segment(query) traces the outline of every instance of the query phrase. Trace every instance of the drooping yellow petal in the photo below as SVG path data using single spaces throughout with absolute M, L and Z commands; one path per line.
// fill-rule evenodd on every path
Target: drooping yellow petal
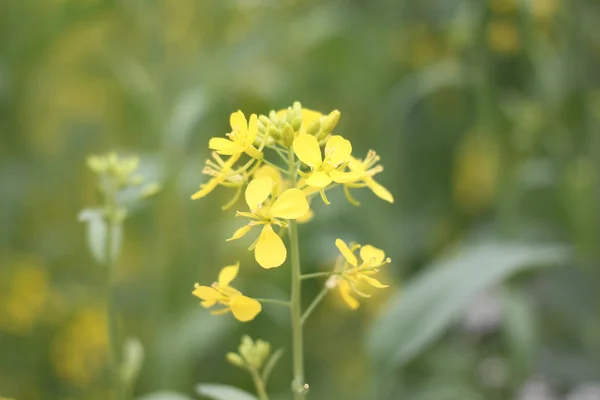
M 254 174 L 254 179 L 255 179 L 267 176 L 271 178 L 274 182 L 273 193 L 276 196 L 280 194 L 283 190 L 283 180 L 281 175 L 279 171 L 275 167 L 268 165 L 262 165 Z
M 231 298 L 230 305 L 231 310 L 233 314 L 236 319 L 242 322 L 246 322 L 251 320 L 255 318 L 258 313 L 262 310 L 262 305 L 256 300 L 242 295 Z
M 348 262 L 351 265 L 355 267 L 357 266 L 358 262 L 356 257 L 353 253 L 348 247 L 345 242 L 338 238 L 335 243 L 336 246 L 344 257 Z
M 224 155 L 233 155 L 241 153 L 245 151 L 245 146 L 241 145 L 230 140 L 225 138 L 211 138 L 209 142 L 209 148 L 216 151 L 218 153 Z
M 222 180 L 220 179 L 213 178 L 208 182 L 202 186 L 200 190 L 192 195 L 191 198 L 193 200 L 199 199 L 204 197 L 215 189 Z
M 309 210 L 309 205 L 305 194 L 301 189 L 293 188 L 285 191 L 276 199 L 270 209 L 271 215 L 274 217 L 286 219 L 295 219 L 304 216 Z
M 271 224 L 266 224 L 263 229 L 257 241 L 255 249 L 255 258 L 259 265 L 264 268 L 267 269 L 278 267 L 284 263 L 287 256 L 287 250 L 282 240 L 274 231 Z
M 266 199 L 268 198 L 272 191 L 273 185 L 273 181 L 270 177 L 266 176 L 252 180 L 248 185 L 245 192 L 245 199 L 248 206 L 251 210 L 255 210 L 259 208 Z
M 215 305 L 218 302 L 215 300 L 205 300 L 200 302 L 201 306 L 205 308 L 209 308 Z
M 314 136 L 304 133 L 300 133 L 296 138 L 293 143 L 293 148 L 296 155 L 303 163 L 311 167 L 316 168 L 320 167 L 322 163 L 321 152 L 319 144 L 317 140 Z
M 233 281 L 237 275 L 239 271 L 239 261 L 236 264 L 229 266 L 224 267 L 219 273 L 218 282 L 219 286 L 227 287 Z
M 246 118 L 244 114 L 240 109 L 230 115 L 230 122 L 232 133 L 236 131 L 240 133 L 242 137 L 246 137 L 248 129 L 248 124 Z
M 325 156 L 328 161 L 336 167 L 341 164 L 349 160 L 352 150 L 351 142 L 338 135 L 334 135 L 329 138 L 326 144 L 325 149 Z
M 322 171 L 317 171 L 310 174 L 306 180 L 306 184 L 313 187 L 323 188 L 327 186 L 332 183 L 332 178 L 326 173 Z
M 354 182 L 360 179 L 361 175 L 359 173 L 353 172 L 342 172 L 337 170 L 333 170 L 329 172 L 329 176 L 330 176 L 332 180 L 338 183 L 349 183 Z
M 191 293 L 202 300 L 209 301 L 217 301 L 223 297 L 218 291 L 211 287 L 205 286 L 196 285 L 194 291 Z
M 379 265 L 385 260 L 385 255 L 384 251 L 373 246 L 369 245 L 364 245 L 360 250 L 360 256 L 364 263 L 368 263 L 370 265 Z
M 239 239 L 241 238 L 251 230 L 252 226 L 250 225 L 246 225 L 236 230 L 230 238 L 226 239 L 226 241 L 230 241 Z
M 384 187 L 371 178 L 372 179 L 366 179 L 365 181 L 370 189 L 372 190 L 375 195 L 384 200 L 390 202 L 388 203 L 393 203 L 394 201 L 393 195 Z
M 360 274 L 359 277 L 367 283 L 374 287 L 379 288 L 386 288 L 389 286 L 383 284 L 376 279 L 368 276 L 364 274 Z
M 246 141 L 249 145 L 253 143 L 257 135 L 258 131 L 257 116 L 256 114 L 252 114 L 249 121 Z
M 351 309 L 355 310 L 360 307 L 360 303 L 351 295 L 352 291 L 348 282 L 344 280 L 342 280 L 339 284 L 339 291 L 341 296 L 344 301 Z

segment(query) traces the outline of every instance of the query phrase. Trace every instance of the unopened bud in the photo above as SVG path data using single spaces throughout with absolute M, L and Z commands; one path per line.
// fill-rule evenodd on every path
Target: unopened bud
M 282 132 L 274 125 L 270 125 L 268 131 L 269 136 L 275 140 L 277 141 L 282 139 Z
M 299 101 L 295 101 L 292 107 L 296 113 L 300 114 L 302 110 L 302 106 L 300 102 Z
M 296 132 L 300 130 L 302 123 L 302 117 L 295 117 L 292 122 L 291 125 L 294 131 L 296 131 Z
M 310 135 L 315 136 L 320 132 L 321 128 L 321 124 L 320 120 L 314 120 L 307 129 L 306 133 Z
M 282 136 L 284 144 L 284 145 L 289 146 L 287 147 L 292 146 L 294 138 L 294 130 L 293 130 L 291 125 L 287 123 L 285 123 L 282 130 Z
M 286 122 L 291 123 L 296 116 L 296 113 L 291 107 L 287 109 L 285 117 Z
M 246 367 L 246 364 L 241 356 L 235 353 L 231 352 L 230 352 L 226 354 L 226 360 L 236 367 L 242 368 Z
M 272 124 L 272 121 L 268 117 L 264 115 L 260 115 L 258 119 L 258 121 L 264 125 L 266 127 L 267 127 Z
M 334 110 L 326 117 L 324 122 L 323 125 L 323 129 L 327 132 L 329 133 L 333 131 L 337 125 L 341 116 L 341 114 L 338 110 Z

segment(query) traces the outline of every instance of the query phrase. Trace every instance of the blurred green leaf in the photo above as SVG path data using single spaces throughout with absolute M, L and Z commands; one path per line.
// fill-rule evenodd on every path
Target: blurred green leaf
M 86 233 L 88 248 L 95 260 L 100 264 L 105 264 L 105 252 L 107 227 L 103 209 L 95 208 L 93 209 L 85 209 L 81 211 L 78 217 L 78 221 L 86 223 L 87 232 Z M 112 247 L 113 252 L 112 257 L 116 258 L 119 252 L 122 236 L 122 225 L 118 224 L 115 230 Z
M 159 392 L 151 393 L 138 398 L 138 400 L 192 400 L 189 396 L 175 392 L 169 391 L 161 391 Z
M 226 385 L 214 384 L 199 384 L 197 387 L 197 392 L 202 396 L 204 396 L 214 400 L 258 400 L 255 396 L 246 392 L 231 386 Z
M 124 348 L 124 354 L 123 369 L 122 371 L 125 382 L 132 386 L 139 375 L 144 361 L 144 349 L 141 341 L 137 338 L 128 338 L 125 343 Z
M 368 347 L 372 359 L 379 369 L 389 369 L 406 364 L 443 332 L 469 303 L 477 293 L 500 282 L 515 273 L 530 267 L 560 263 L 566 257 L 564 248 L 554 245 L 528 245 L 500 243 L 489 243 L 469 246 L 459 251 L 449 258 L 445 258 L 437 262 L 411 281 L 395 296 L 376 322 L 368 339 Z
M 538 346 L 538 339 L 536 329 L 536 314 L 529 298 L 522 293 L 508 289 L 503 292 L 502 297 L 503 322 L 502 326 L 507 343 L 508 349 L 513 362 L 513 368 L 517 370 L 519 376 L 526 376 L 531 371 Z

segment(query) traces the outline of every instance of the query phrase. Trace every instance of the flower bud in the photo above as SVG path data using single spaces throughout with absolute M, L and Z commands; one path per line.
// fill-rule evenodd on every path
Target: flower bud
M 277 141 L 282 139 L 282 133 L 274 124 L 270 125 L 268 129 L 268 133 L 270 137 Z
M 292 122 L 291 124 L 292 128 L 295 132 L 298 132 L 300 130 L 302 123 L 302 117 L 295 117 Z
M 333 110 L 326 118 L 325 116 L 325 120 L 323 124 L 323 129 L 327 132 L 329 133 L 333 131 L 337 125 L 338 122 L 341 116 L 341 113 L 337 110 Z
M 306 133 L 310 135 L 315 136 L 320 132 L 321 128 L 321 121 L 319 120 L 315 120 L 307 129 Z
M 245 368 L 246 364 L 241 356 L 235 353 L 231 352 L 230 352 L 226 354 L 226 360 L 232 364 L 233 365 L 240 368 Z
M 260 115 L 258 118 L 258 121 L 263 125 L 266 127 L 267 127 L 274 123 L 268 117 L 264 115 Z
M 283 141 L 285 146 L 292 146 L 292 145 L 294 138 L 294 131 L 289 123 L 285 123 L 283 126 L 282 133 Z

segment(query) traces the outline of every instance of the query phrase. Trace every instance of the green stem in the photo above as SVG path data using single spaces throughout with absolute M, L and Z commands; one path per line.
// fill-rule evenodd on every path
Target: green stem
M 262 298 L 253 298 L 256 300 L 260 302 L 261 303 L 278 305 L 288 307 L 292 306 L 290 305 L 292 304 L 288 301 L 272 299 Z
M 256 370 L 252 369 L 251 373 L 256 390 L 259 400 L 269 400 L 269 399 L 264 383 L 259 375 Z
M 115 297 L 114 282 L 116 265 L 113 247 L 117 225 L 114 204 L 108 204 L 107 227 L 105 250 L 105 259 L 108 275 L 106 290 L 108 306 L 108 328 L 109 342 L 111 353 L 111 376 L 116 400 L 124 400 L 128 398 L 127 393 L 127 389 L 121 375 L 120 371 L 122 363 L 121 344 L 118 326 L 118 311 L 117 302 Z
M 263 163 L 268 165 L 271 166 L 276 169 L 280 172 L 286 175 L 288 175 L 288 171 L 273 163 L 265 159 L 262 160 Z
M 301 321 L 302 325 L 303 325 L 314 310 L 320 303 L 324 298 L 329 291 L 329 289 L 327 285 L 326 284 L 317 296 L 305 311 L 303 315 L 302 316 Z
M 301 300 L 301 271 L 299 253 L 299 247 L 297 223 L 294 219 L 289 222 L 289 233 L 291 256 L 291 309 L 292 331 L 293 365 L 293 370 L 294 378 L 292 384 L 292 388 L 295 400 L 305 400 L 306 388 L 304 378 L 303 343 Z M 289 178 L 291 182 L 291 187 L 297 187 L 297 173 L 293 149 L 290 147 L 288 160 L 289 174 Z
M 340 274 L 332 271 L 328 271 L 330 272 L 319 272 L 306 274 L 302 274 L 300 278 L 302 280 L 317 278 L 322 277 L 328 277 L 332 275 L 338 274 Z

